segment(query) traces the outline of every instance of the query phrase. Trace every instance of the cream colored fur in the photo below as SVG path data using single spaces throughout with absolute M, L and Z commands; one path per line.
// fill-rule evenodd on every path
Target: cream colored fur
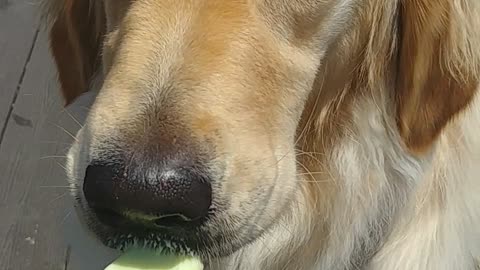
M 306 173 L 307 177 L 298 181 L 305 183 L 289 215 L 279 222 L 275 229 L 254 244 L 246 248 L 227 261 L 232 269 L 328 269 L 337 270 L 354 269 L 377 270 L 470 270 L 479 269 L 480 247 L 480 135 L 480 97 L 454 122 L 450 123 L 439 139 L 437 145 L 425 156 L 417 157 L 407 152 L 397 142 L 401 140 L 395 126 L 394 117 L 389 106 L 392 102 L 382 87 L 394 87 L 381 80 L 386 70 L 380 65 L 385 64 L 373 55 L 372 72 L 370 86 L 374 87 L 372 96 L 358 98 L 353 104 L 351 126 L 344 127 L 347 135 L 338 142 L 325 154 L 314 158 L 323 164 L 320 172 Z M 460 42 L 460 46 L 476 46 L 461 48 L 455 52 L 457 62 L 448 63 L 452 73 L 457 73 L 458 66 L 471 65 L 473 70 L 477 70 L 480 50 L 477 33 L 468 32 L 474 28 L 454 29 L 453 42 Z M 312 177 L 319 188 L 325 188 L 325 183 L 333 182 L 339 190 L 331 200 L 329 209 L 325 204 L 313 205 L 311 210 L 306 210 L 311 192 Z M 457 9 L 457 20 L 464 20 L 464 12 L 478 14 L 479 4 L 464 0 L 465 7 L 470 5 L 471 10 Z M 349 56 L 348 52 L 352 31 L 337 48 L 346 52 L 327 51 L 326 54 Z M 381 38 L 390 34 L 381 31 L 393 31 L 387 27 L 371 34 Z M 471 35 L 477 38 L 473 44 L 461 43 Z M 327 107 L 320 111 L 319 116 L 328 115 L 331 108 Z M 478 16 L 473 16 L 471 24 L 478 24 Z M 213 269 L 223 269 L 224 260 Z M 371 53 L 387 48 L 372 48 Z M 360 35 L 357 29 L 352 29 L 353 33 Z M 320 117 L 318 127 L 324 124 Z M 334 57 L 333 61 L 345 61 Z M 329 85 L 328 81 L 321 86 Z M 392 19 L 387 15 L 384 19 Z
M 280 221 L 273 231 L 227 260 L 219 262 L 211 269 L 332 269 L 401 270 L 405 269 L 420 270 L 447 270 L 478 269 L 480 253 L 480 210 L 480 188 L 478 184 L 480 173 L 480 139 L 478 135 L 480 128 L 480 99 L 476 99 L 475 106 L 467 113 L 468 117 L 455 125 L 451 125 L 429 158 L 418 160 L 403 152 L 400 146 L 391 143 L 382 121 L 383 114 L 375 104 L 363 103 L 355 114 L 360 118 L 354 134 L 335 150 L 335 156 L 329 166 L 332 176 L 315 181 L 337 181 L 342 189 L 341 196 L 336 196 L 332 212 L 327 220 L 323 209 L 306 210 L 307 201 L 306 194 L 298 194 L 297 204 L 292 205 L 292 213 Z M 400 208 L 396 218 L 388 226 L 392 229 L 379 246 L 375 242 L 369 243 L 371 236 L 382 231 L 380 218 L 387 218 L 395 212 L 395 208 Z M 370 261 L 351 260 L 356 248 L 368 249 L 370 243 L 375 250 Z M 373 182 L 374 186 L 365 186 L 364 179 Z M 364 246 L 358 247 L 358 241 L 365 241 Z M 331 227 L 326 235 L 323 226 Z M 372 224 L 378 231 L 370 231 Z M 226 262 L 232 268 L 223 268 Z

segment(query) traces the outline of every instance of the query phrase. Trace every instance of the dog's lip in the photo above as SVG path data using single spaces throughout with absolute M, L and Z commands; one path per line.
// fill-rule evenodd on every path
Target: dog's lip
M 156 216 L 141 216 L 129 214 L 128 212 L 120 212 L 108 209 L 93 207 L 97 219 L 103 224 L 111 227 L 116 225 L 120 225 L 128 229 L 126 230 L 144 227 L 153 230 L 157 229 L 168 232 L 176 231 L 168 224 L 179 225 L 183 228 L 187 229 L 196 227 L 201 225 L 205 220 L 200 218 L 192 220 L 187 219 L 174 214 L 170 215 Z
M 141 232 L 135 232 L 112 235 L 106 238 L 103 241 L 105 245 L 111 248 L 124 251 L 134 247 L 140 247 L 145 249 L 158 250 L 167 253 L 172 253 L 180 255 L 192 255 L 197 254 L 202 251 L 199 247 L 191 243 L 185 239 L 181 239 L 177 237 L 167 236 L 164 234 Z
M 163 228 L 159 226 L 147 226 L 133 223 L 120 229 L 112 227 L 98 220 L 90 223 L 90 227 L 96 234 L 104 245 L 110 248 L 118 250 L 125 250 L 132 247 L 137 246 L 144 248 L 156 250 L 160 250 L 171 253 L 186 255 L 199 255 L 197 254 L 208 252 L 212 243 L 208 242 L 208 232 L 201 231 L 200 229 L 192 230 L 186 230 L 178 231 L 167 228 Z
M 78 215 L 86 217 L 85 224 L 88 228 L 103 245 L 114 250 L 124 251 L 129 248 L 137 246 L 148 249 L 166 251 L 164 252 L 180 255 L 190 255 L 209 258 L 219 258 L 228 256 L 237 250 L 240 247 L 229 247 L 228 241 L 226 246 L 222 245 L 224 237 L 231 234 L 224 235 L 225 232 L 216 232 L 212 235 L 209 226 L 205 225 L 193 230 L 184 230 L 180 232 L 172 232 L 167 229 L 158 227 L 152 228 L 142 228 L 136 227 L 124 230 L 120 230 L 101 222 L 100 221 L 87 203 L 85 203 L 84 199 L 81 195 L 76 197 L 76 207 L 77 211 L 85 210 Z M 211 218 L 215 216 L 213 212 Z
M 240 247 L 230 247 L 227 241 L 225 246 L 222 245 L 223 241 L 217 242 L 218 237 L 223 238 L 223 236 L 212 237 L 208 232 L 197 231 L 184 234 L 171 234 L 165 231 L 153 230 L 136 230 L 121 232 L 116 232 L 108 229 L 102 233 L 97 233 L 104 245 L 115 250 L 125 251 L 131 248 L 138 247 L 178 255 L 185 255 L 212 258 L 219 258 L 228 256 L 236 251 Z

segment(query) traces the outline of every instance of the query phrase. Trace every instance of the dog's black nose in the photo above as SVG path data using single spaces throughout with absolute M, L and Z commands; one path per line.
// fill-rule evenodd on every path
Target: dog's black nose
M 145 164 L 138 166 L 131 165 L 126 168 L 121 166 L 91 165 L 87 167 L 83 188 L 84 194 L 88 204 L 94 211 L 100 221 L 114 227 L 121 228 L 131 224 L 173 228 L 189 226 L 205 218 L 209 212 L 212 199 L 212 188 L 209 180 L 201 170 L 192 166 L 176 166 L 162 162 L 158 162 L 164 165 L 145 166 Z

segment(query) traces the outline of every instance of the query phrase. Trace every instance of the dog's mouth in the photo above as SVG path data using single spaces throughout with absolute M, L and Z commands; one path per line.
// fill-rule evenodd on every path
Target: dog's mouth
M 179 254 L 198 254 L 210 247 L 209 234 L 200 226 L 207 221 L 202 219 L 196 220 L 189 220 L 182 216 L 178 215 L 167 215 L 160 217 L 153 218 L 132 216 L 132 214 L 120 214 L 111 210 L 105 209 L 95 209 L 95 216 L 108 232 L 102 241 L 109 247 L 123 250 L 132 246 L 140 246 L 144 248 L 155 249 L 162 249 L 166 252 L 171 252 Z
M 187 235 L 181 236 L 155 230 L 132 230 L 128 232 L 112 232 L 102 237 L 102 242 L 108 247 L 124 251 L 130 248 L 138 247 L 161 251 L 165 253 L 171 253 L 181 255 L 192 255 L 201 256 L 207 253 L 211 253 L 205 238 L 198 235 Z
M 207 231 L 198 229 L 185 232 L 176 232 L 161 227 L 143 226 L 141 227 L 137 224 L 129 224 L 121 229 L 114 228 L 103 224 L 92 222 L 89 229 L 93 230 L 105 246 L 110 248 L 124 251 L 130 248 L 139 247 L 149 249 L 158 250 L 167 253 L 172 253 L 180 255 L 194 255 L 201 256 L 205 255 L 212 256 L 221 256 L 227 254 L 221 254 L 217 249 L 213 249 L 214 241 Z
M 120 213 L 110 209 L 100 208 L 95 208 L 94 211 L 97 214 L 95 215 L 101 223 L 108 225 L 115 228 L 126 228 L 130 230 L 135 230 L 140 227 L 143 228 L 148 228 L 154 230 L 160 230 L 173 231 L 168 228 L 181 228 L 190 229 L 199 227 L 208 220 L 204 218 L 193 219 L 179 214 L 150 215 L 143 215 L 133 212 L 126 212 Z M 215 212 L 211 211 L 211 215 Z
M 146 222 L 143 217 L 137 219 L 131 218 L 125 220 L 125 216 L 114 211 L 103 209 L 92 209 L 78 197 L 77 199 L 77 208 L 80 218 L 84 220 L 85 229 L 93 233 L 95 237 L 104 245 L 109 248 L 116 250 L 125 251 L 132 248 L 139 248 L 155 250 L 168 254 L 198 256 L 202 258 L 215 258 L 224 257 L 230 255 L 240 248 L 243 244 L 237 244 L 238 240 L 233 233 L 210 229 L 213 227 L 211 220 L 185 220 L 185 218 L 177 215 L 166 215 L 159 218 L 150 220 Z M 170 226 L 172 223 L 179 226 Z M 215 219 L 212 213 L 211 219 Z M 180 226 L 184 225 L 188 222 L 188 226 Z M 184 228 L 182 229 L 171 229 L 173 228 Z

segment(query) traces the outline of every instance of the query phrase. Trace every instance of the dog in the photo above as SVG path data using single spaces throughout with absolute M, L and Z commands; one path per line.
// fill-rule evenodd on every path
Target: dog
M 199 255 L 208 270 L 316 270 L 320 269 L 339 270 L 480 270 L 480 99 L 478 95 L 480 62 L 480 0 L 103 0 L 45 0 L 51 49 L 66 107 L 87 91 L 99 89 L 86 121 L 68 152 L 67 171 L 79 216 L 105 246 L 122 250 L 135 245 L 177 253 Z

